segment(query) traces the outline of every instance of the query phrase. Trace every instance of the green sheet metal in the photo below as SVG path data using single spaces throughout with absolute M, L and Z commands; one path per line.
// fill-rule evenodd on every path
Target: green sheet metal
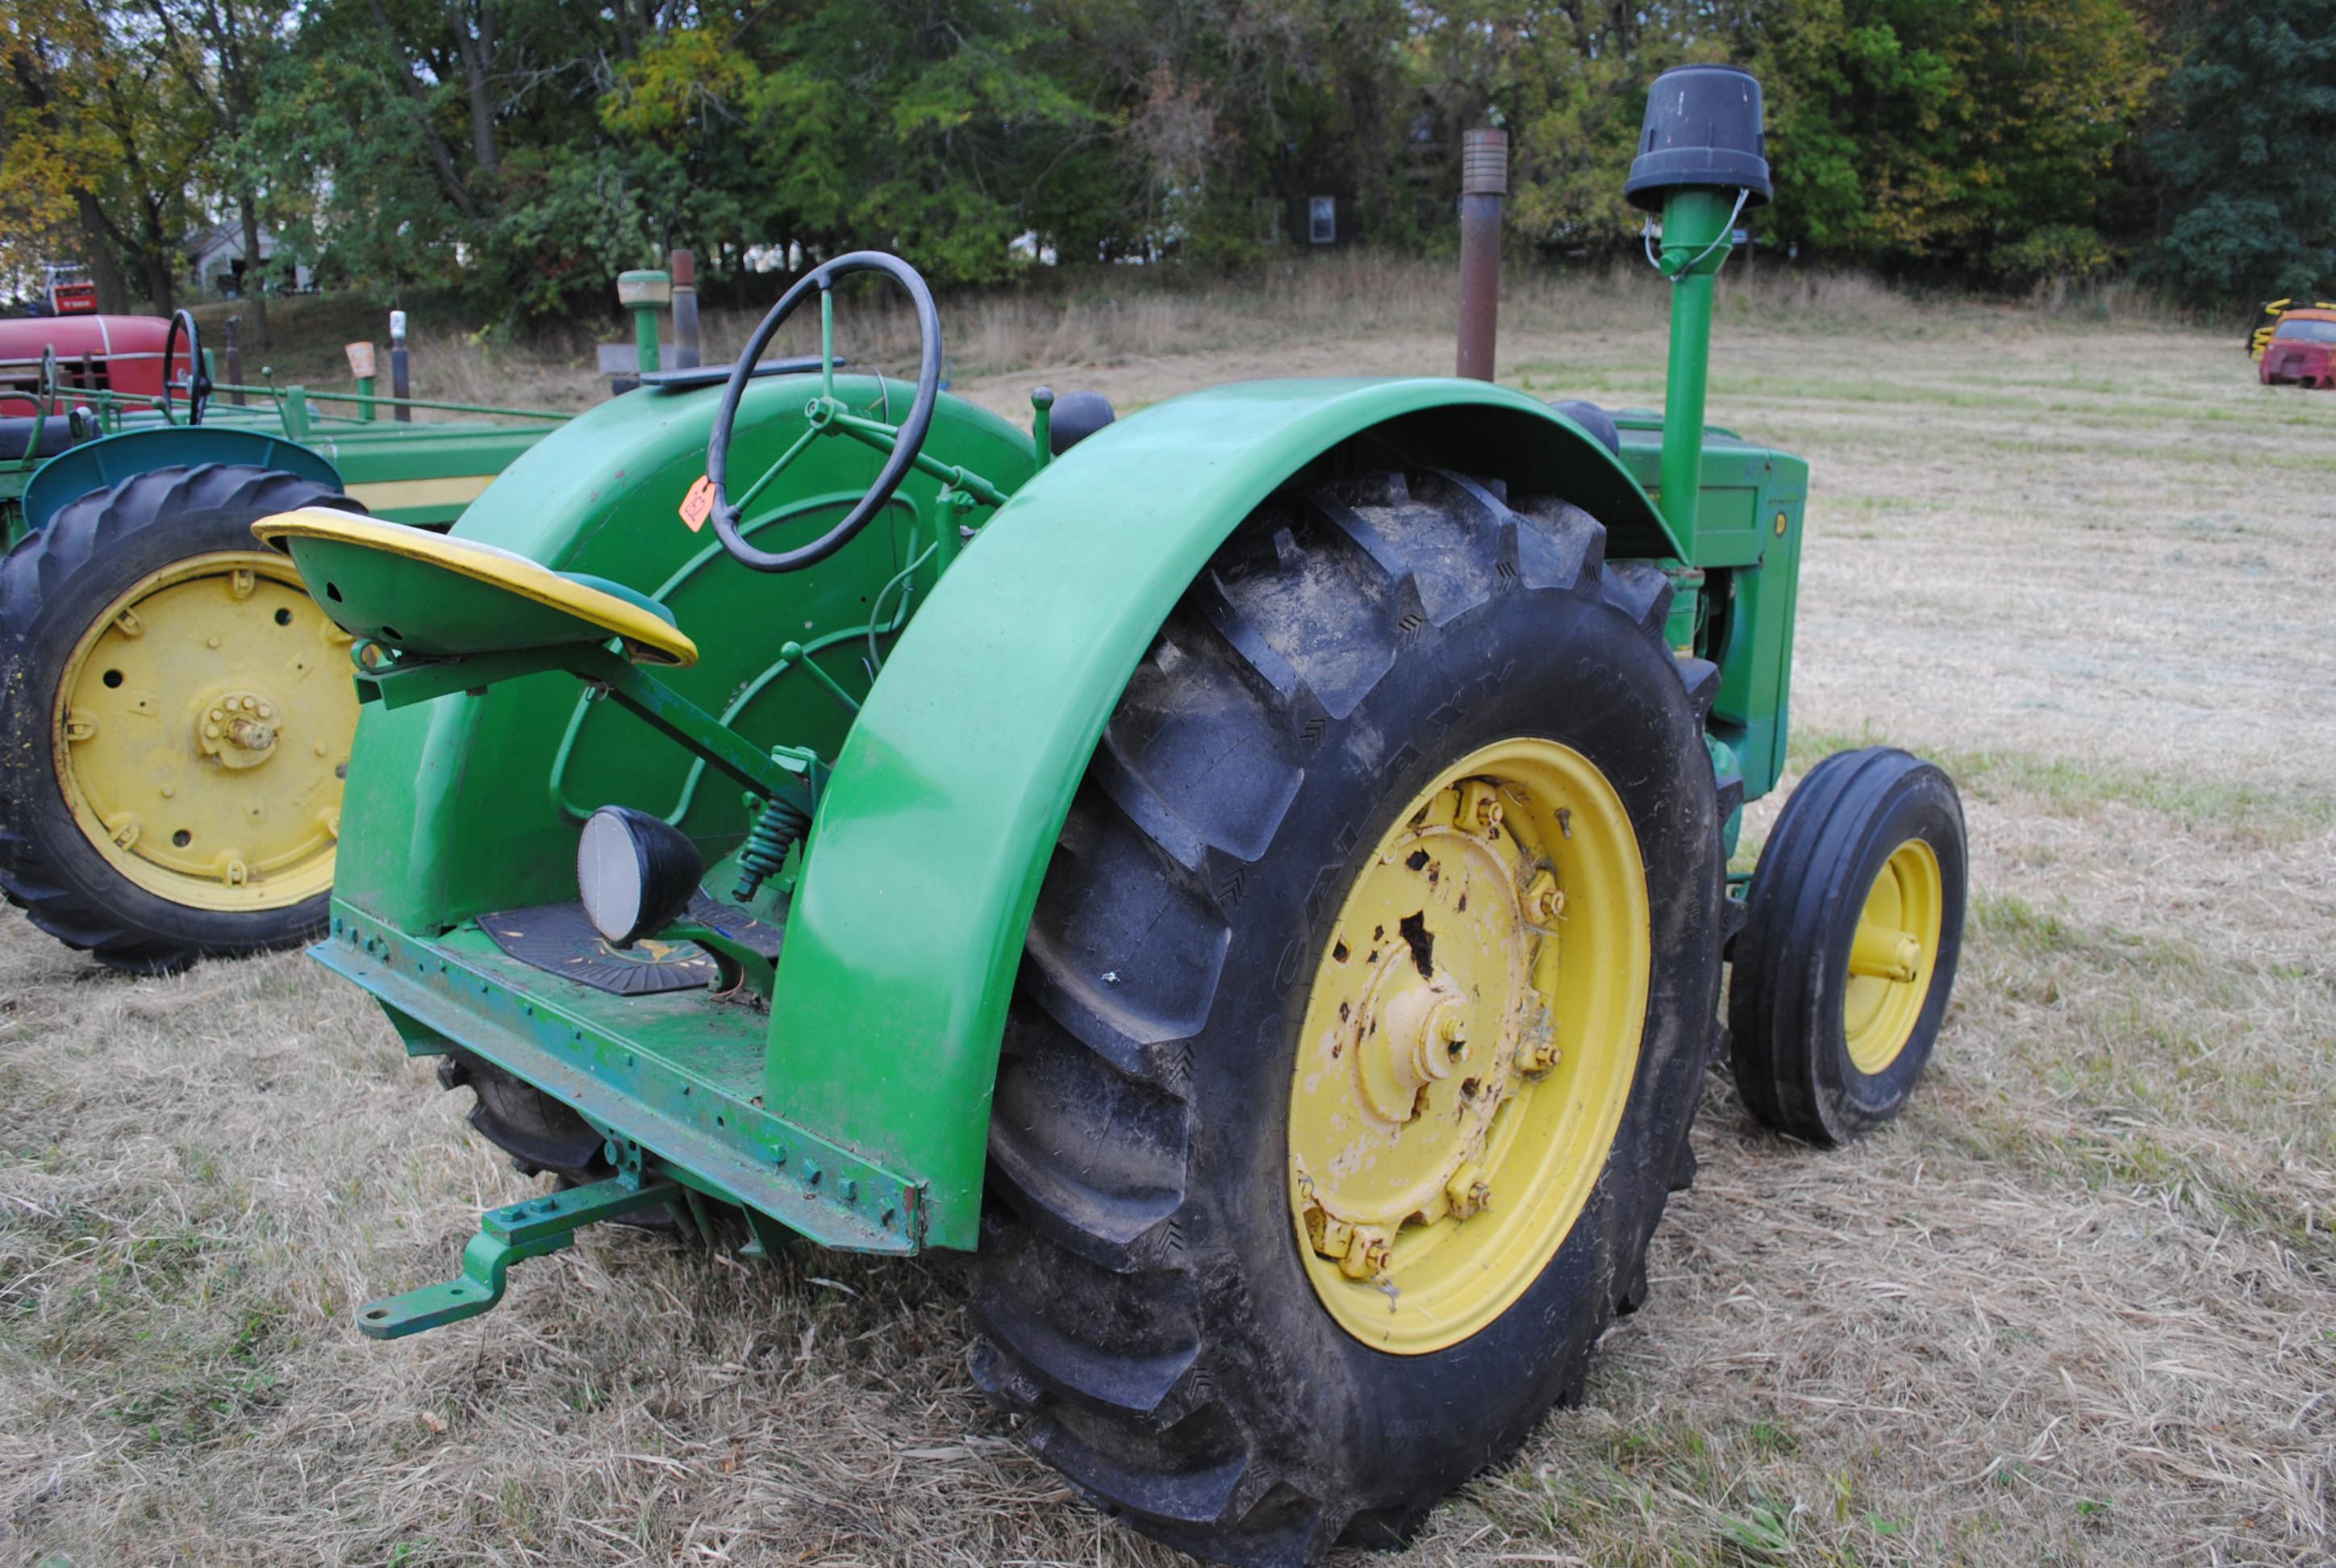
M 405 1015 L 536 1081 L 605 1101 L 590 1113 L 659 1154 L 668 1170 L 830 1242 L 855 1244 L 846 1214 L 779 1199 L 764 1139 L 814 1144 L 866 1190 L 897 1190 L 916 1223 L 890 1233 L 894 1246 L 974 1244 L 995 1066 L 1025 929 L 1069 801 L 1118 694 L 1157 628 L 1223 538 L 1270 492 L 1297 478 L 1389 465 L 1446 465 L 1581 503 L 1609 525 L 1609 554 L 1663 560 L 1695 576 L 1632 470 L 1653 468 L 1654 443 L 1634 429 L 1620 459 L 1537 401 L 1481 382 L 1252 382 L 1155 405 L 1101 433 L 1035 475 L 1030 438 L 977 409 L 945 397 L 929 451 L 1017 492 L 936 582 L 934 482 L 913 475 L 887 516 L 820 568 L 779 578 L 745 572 L 675 513 L 701 466 L 713 390 L 618 400 L 523 456 L 464 517 L 457 531 L 550 565 L 625 582 L 668 608 L 701 647 L 700 666 L 659 675 L 758 745 L 800 744 L 835 759 L 791 906 L 764 1049 L 739 1037 L 739 1018 L 689 993 L 618 1008 L 522 1047 L 505 1015 L 566 997 L 563 987 L 510 968 L 470 923 L 482 912 L 571 898 L 576 828 L 584 812 L 614 801 L 667 815 L 717 858 L 735 848 L 745 822 L 736 787 L 559 672 L 526 676 L 363 719 L 344 822 L 332 962 Z M 1802 492 L 1798 463 L 1720 435 L 1705 449 L 1712 543 L 1744 581 L 1761 570 L 1754 528 L 1716 523 Z M 814 443 L 750 531 L 799 538 L 823 526 L 866 484 L 876 457 L 855 442 Z M 750 472 L 800 434 L 808 378 L 774 377 L 750 391 L 738 464 Z M 699 1086 L 687 1129 L 643 1088 L 633 1110 L 569 1060 L 591 1044 L 603 1057 Z M 919 605 L 874 679 L 866 626 L 896 626 L 901 583 Z M 1774 648 L 1772 610 L 1743 621 L 1748 669 Z M 857 404 L 899 395 L 864 376 L 838 383 Z
M 245 463 L 289 472 L 339 489 L 345 480 L 330 459 L 268 430 L 231 425 L 205 425 L 197 427 L 157 425 L 114 434 L 71 447 L 41 465 L 27 482 L 24 496 L 24 526 L 28 532 L 44 527 L 55 511 L 76 498 L 156 468 L 211 463 Z
M 1572 424 L 1523 394 L 1470 380 L 1239 383 L 1153 406 L 1086 440 L 1017 493 L 949 573 L 904 635 L 837 759 L 781 955 L 764 1100 L 877 1162 L 929 1183 L 928 1244 L 974 1245 L 992 1085 L 1006 1010 L 1038 886 L 1076 785 L 1118 696 L 1157 628 L 1218 545 L 1267 495 L 1310 465 L 1445 464 L 1575 501 L 1609 524 L 1612 554 L 1676 555 L 1661 520 L 1617 460 Z
M 668 609 L 699 646 L 699 663 L 657 678 L 757 745 L 805 745 L 833 757 L 851 715 L 783 648 L 792 641 L 855 697 L 869 687 L 867 625 L 874 612 L 894 619 L 904 590 L 920 606 L 935 575 L 930 561 L 881 604 L 882 590 L 932 543 L 936 481 L 915 474 L 859 539 L 816 569 L 779 578 L 753 572 L 729 560 L 709 530 L 691 530 L 676 510 L 702 470 L 717 385 L 686 392 L 637 392 L 593 409 L 521 457 L 466 512 L 453 532 L 559 569 L 624 584 Z M 612 703 L 594 701 L 569 674 L 553 670 L 390 713 L 369 707 L 358 726 L 336 874 L 336 897 L 403 930 L 429 936 L 486 911 L 572 899 L 576 831 L 600 804 L 623 803 L 667 817 L 701 842 L 710 862 L 733 849 L 747 825 L 739 788 Z M 881 457 L 857 440 L 817 441 L 789 472 L 785 496 L 747 525 L 755 540 L 798 539 L 832 523 L 871 480 Z M 987 412 L 944 398 L 928 449 L 1013 486 L 1032 468 L 1029 438 Z M 756 472 L 799 434 L 816 376 L 773 376 L 754 382 L 745 402 L 735 460 L 741 472 Z M 837 387 L 857 405 L 908 402 L 902 385 L 842 375 Z

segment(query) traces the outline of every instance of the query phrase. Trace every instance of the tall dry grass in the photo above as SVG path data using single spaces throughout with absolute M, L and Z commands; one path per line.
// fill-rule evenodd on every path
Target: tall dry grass
M 959 379 L 1252 352 L 1291 344 L 1444 337 L 1456 332 L 1456 268 L 1448 261 L 1357 250 L 1275 262 L 1227 278 L 1127 267 L 1044 274 L 1017 286 L 945 297 L 940 306 L 949 374 Z M 1728 331 L 1865 335 L 1893 341 L 2020 330 L 2058 333 L 2182 327 L 2184 319 L 2149 294 L 2125 284 L 2042 289 L 2020 301 L 1892 285 L 1867 273 L 1795 267 L 1765 258 L 1725 274 L 1718 289 L 1717 321 Z M 621 319 L 550 324 L 522 331 L 464 321 L 449 303 L 427 300 L 411 313 L 414 395 L 459 402 L 581 410 L 606 394 L 594 365 L 594 343 L 630 341 Z M 1500 320 L 1504 337 L 1562 336 L 1660 325 L 1667 286 L 1637 258 L 1566 268 L 1511 265 L 1504 278 Z M 381 311 L 345 297 L 277 301 L 271 344 L 246 354 L 249 376 L 269 363 L 282 379 L 346 385 L 343 341 L 379 334 Z M 839 344 L 845 355 L 891 373 L 914 364 L 914 317 L 895 288 L 871 281 L 842 289 L 838 304 Z M 708 363 L 733 360 L 763 314 L 758 308 L 707 309 L 702 331 Z M 815 352 L 815 317 L 808 310 L 774 342 L 770 355 Z

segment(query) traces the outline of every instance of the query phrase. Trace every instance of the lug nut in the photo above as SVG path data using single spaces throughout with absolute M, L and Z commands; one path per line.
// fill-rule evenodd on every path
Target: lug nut
M 1391 1244 L 1386 1234 L 1366 1227 L 1353 1227 L 1352 1243 L 1339 1261 L 1341 1272 L 1349 1278 L 1359 1281 L 1372 1278 L 1387 1270 L 1391 1255 Z
M 1564 897 L 1551 872 L 1544 868 L 1532 879 L 1521 901 L 1529 921 L 1544 926 L 1553 924 L 1562 914 L 1564 905 Z
M 1455 1220 L 1465 1221 L 1489 1205 L 1492 1191 L 1474 1164 L 1465 1165 L 1451 1177 L 1446 1185 L 1445 1195 L 1451 1215 Z
M 1465 784 L 1461 808 L 1462 825 L 1473 825 L 1475 830 L 1488 834 L 1498 829 L 1503 820 L 1504 811 L 1494 788 L 1480 780 L 1470 780 Z

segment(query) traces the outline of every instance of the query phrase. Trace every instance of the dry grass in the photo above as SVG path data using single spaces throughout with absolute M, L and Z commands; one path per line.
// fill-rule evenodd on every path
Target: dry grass
M 2336 398 L 2259 389 L 2227 336 L 1975 310 L 1850 312 L 1858 332 L 1803 331 L 1808 303 L 1736 301 L 1715 384 L 1715 417 L 1808 454 L 1816 469 L 1795 705 L 1803 755 L 1874 736 L 1940 755 L 1963 779 L 1977 893 L 1963 977 L 1932 1076 L 1906 1120 L 1852 1152 L 1820 1154 L 1753 1131 L 1717 1076 L 1696 1140 L 1704 1170 L 1655 1242 L 1652 1300 L 1601 1347 L 1585 1409 L 1554 1416 L 1518 1460 L 1440 1507 L 1406 1563 L 2329 1563 L 2336 1546 L 2336 792 L 2323 768 L 2336 729 Z M 801 1253 L 757 1269 L 617 1232 L 524 1269 L 497 1315 L 417 1340 L 374 1347 L 348 1326 L 355 1300 L 445 1270 L 479 1207 L 520 1191 L 355 993 L 293 956 L 133 982 L 55 950 L 12 915 L 0 924 L 0 1556 L 83 1563 L 1166 1563 L 1168 1556 L 1083 1511 L 971 1394 L 957 1269 Z M 1449 339 L 1411 303 L 1339 313 L 1202 312 L 1155 300 L 1075 329 L 1001 306 L 963 332 L 959 388 L 1006 411 L 1040 377 L 1140 403 L 1234 375 L 1443 370 Z M 1504 366 L 1534 390 L 1649 403 L 1660 394 L 1660 314 L 1624 294 L 1513 306 Z
M 1055 372 L 1277 349 L 1300 340 L 1353 343 L 1433 336 L 1448 340 L 1457 320 L 1451 265 L 1358 251 L 1270 266 L 1213 287 L 1127 268 L 1045 278 L 1026 287 L 943 302 L 948 372 L 960 381 L 1046 367 Z M 1861 275 L 1762 267 L 1722 282 L 1722 328 L 1786 328 L 1797 336 L 1872 333 L 1922 337 L 1993 331 L 2090 332 L 2108 323 L 2143 332 L 2165 329 L 2156 305 L 2122 285 L 2072 295 L 2063 290 L 2019 308 L 1956 295 L 1926 300 Z M 453 402 L 580 410 L 605 395 L 605 382 L 592 370 L 594 340 L 630 343 L 630 326 L 617 319 L 546 326 L 524 334 L 462 326 L 444 303 L 423 297 L 410 313 L 414 396 Z M 1660 318 L 1663 285 L 1632 261 L 1598 269 L 1523 272 L 1510 278 L 1502 307 L 1509 337 L 1569 336 Z M 345 297 L 312 297 L 273 303 L 274 343 L 246 350 L 246 375 L 256 383 L 265 365 L 281 384 L 347 386 L 345 340 L 383 336 L 385 312 Z M 871 280 L 847 284 L 839 314 L 839 345 L 847 355 L 894 373 L 914 367 L 914 320 L 891 286 Z M 709 308 L 702 323 L 708 360 L 733 359 L 762 313 Z M 815 318 L 809 311 L 781 336 L 770 354 L 815 350 Z M 211 344 L 231 307 L 213 305 L 200 311 Z M 1441 369 L 1449 349 L 1407 369 Z

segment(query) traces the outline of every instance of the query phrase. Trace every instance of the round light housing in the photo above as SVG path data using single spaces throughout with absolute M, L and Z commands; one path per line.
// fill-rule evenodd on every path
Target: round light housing
M 598 809 L 586 823 L 579 844 L 577 873 L 580 900 L 596 930 L 619 949 L 671 923 L 682 913 L 697 890 L 703 872 L 702 857 L 692 841 L 678 829 L 657 816 L 628 807 L 610 805 Z

